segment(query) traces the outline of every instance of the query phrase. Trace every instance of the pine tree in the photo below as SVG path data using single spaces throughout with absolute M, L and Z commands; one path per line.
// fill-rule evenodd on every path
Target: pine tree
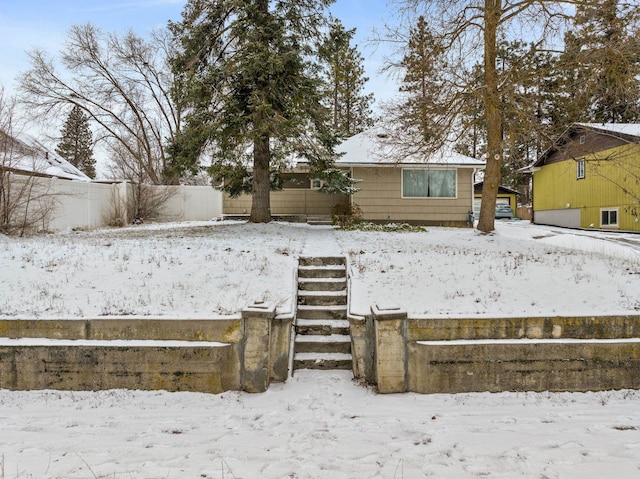
M 363 90 L 368 79 L 364 74 L 363 58 L 355 46 L 350 45 L 357 29 L 346 30 L 339 20 L 334 20 L 319 50 L 320 57 L 325 64 L 324 73 L 326 80 L 326 102 L 332 113 L 334 131 L 342 138 L 347 138 L 359 133 L 372 126 L 374 122 L 371 107 L 374 98 L 373 94 L 364 94 Z
M 279 174 L 287 165 L 287 159 L 294 153 L 307 159 L 314 175 L 321 178 L 334 164 L 336 139 L 331 132 L 327 109 L 322 106 L 315 48 L 321 38 L 320 27 L 326 23 L 325 10 L 333 0 L 293 0 L 286 2 L 263 0 L 223 0 L 212 2 L 189 0 L 184 8 L 182 22 L 170 24 L 179 51 L 172 61 L 177 81 L 176 89 L 184 93 L 184 106 L 189 110 L 183 132 L 170 147 L 173 167 L 178 170 L 196 170 L 203 153 L 211 153 L 210 173 L 216 185 L 224 181 L 222 189 L 233 195 L 252 192 L 251 222 L 270 222 L 270 189 L 280 187 Z
M 640 14 L 637 7 L 614 0 L 595 0 L 586 4 L 577 6 L 574 27 L 565 35 L 565 50 L 561 58 L 561 70 L 564 75 L 563 87 L 565 100 L 563 124 L 579 121 L 588 122 L 634 122 L 640 120 L 640 39 L 638 39 Z
M 60 156 L 91 178 L 95 178 L 95 160 L 93 156 L 93 142 L 92 133 L 89 127 L 89 120 L 80 107 L 74 106 L 70 112 L 61 132 L 61 139 L 55 150 Z
M 415 26 L 410 31 L 409 38 L 405 54 L 400 64 L 404 74 L 399 90 L 404 94 L 404 100 L 400 106 L 399 113 L 400 126 L 404 129 L 417 129 L 420 140 L 428 143 L 435 137 L 439 136 L 440 129 L 438 125 L 438 119 L 444 117 L 442 114 L 444 106 L 439 94 L 441 85 L 438 72 L 444 68 L 443 52 L 430 31 L 424 16 L 420 16 Z
M 503 85 L 502 92 L 503 113 L 504 117 L 502 141 L 504 145 L 504 157 L 502 167 L 502 184 L 517 189 L 529 181 L 519 170 L 532 163 L 550 144 L 550 138 L 555 139 L 556 133 L 549 131 L 552 127 L 554 111 L 554 103 L 557 99 L 558 78 L 555 72 L 556 58 L 552 53 L 539 51 L 535 44 L 517 40 L 499 43 L 498 62 L 500 78 Z

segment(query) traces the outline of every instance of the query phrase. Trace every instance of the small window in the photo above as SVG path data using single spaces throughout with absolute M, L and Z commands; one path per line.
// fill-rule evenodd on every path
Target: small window
M 280 175 L 281 180 L 283 189 L 310 189 L 310 180 L 308 174 L 296 173 L 289 173 Z
M 586 140 L 586 135 L 580 135 L 579 139 L 579 143 L 581 144 L 585 144 Z
M 402 198 L 456 198 L 456 170 L 424 169 L 404 169 L 402 172 Z
M 578 160 L 577 163 L 576 178 L 579 179 L 584 179 L 585 177 L 585 160 Z
M 601 227 L 618 227 L 618 207 L 613 209 L 601 209 Z
M 312 178 L 311 181 L 311 189 L 319 189 L 324 185 L 324 181 L 318 178 Z

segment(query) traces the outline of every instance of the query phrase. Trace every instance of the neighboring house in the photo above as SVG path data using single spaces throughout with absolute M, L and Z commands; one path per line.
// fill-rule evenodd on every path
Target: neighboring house
M 515 216 L 518 206 L 518 196 L 521 194 L 517 191 L 504 186 L 499 186 L 495 204 L 505 204 L 511 207 Z M 474 184 L 474 216 L 478 219 L 481 205 L 483 185 L 483 182 L 478 182 Z
M 526 170 L 533 174 L 533 223 L 576 228 L 590 228 L 610 230 L 640 231 L 640 144 L 640 124 L 594 124 L 576 123 L 569 127 L 559 139 Z
M 357 181 L 356 187 L 360 190 L 351 196 L 326 194 L 317 191 L 322 183 L 309 177 L 308 163 L 299 161 L 292 172 L 298 183 L 286 183 L 283 191 L 271 193 L 271 215 L 298 215 L 302 217 L 321 215 L 330 215 L 332 206 L 339 203 L 350 202 L 359 206 L 365 220 L 381 223 L 392 222 L 428 225 L 457 226 L 469 226 L 469 213 L 473 208 L 473 183 L 474 173 L 485 166 L 483 162 L 446 149 L 440 150 L 427 158 L 414 156 L 398 162 L 390 151 L 384 130 L 375 128 L 349 138 L 335 149 L 342 154 L 335 164 Z M 225 194 L 224 213 L 233 215 L 249 213 L 251 206 L 250 194 L 232 200 Z
M 92 181 L 89 177 L 68 162 L 52 153 L 43 145 L 33 138 L 27 137 L 22 140 L 6 136 L 5 132 L 0 132 L 1 141 L 0 156 L 0 169 L 22 175 L 84 181 Z

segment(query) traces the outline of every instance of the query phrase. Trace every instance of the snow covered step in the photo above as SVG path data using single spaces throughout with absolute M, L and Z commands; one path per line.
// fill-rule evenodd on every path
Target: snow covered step
M 349 335 L 296 335 L 295 342 L 295 353 L 313 353 L 317 354 L 326 353 L 337 353 L 350 354 L 351 350 L 351 340 Z
M 325 306 L 311 305 L 299 305 L 297 308 L 297 317 L 303 319 L 346 319 L 347 315 L 347 304 L 342 305 Z
M 308 216 L 307 219 L 307 224 L 312 225 L 332 225 L 333 223 L 332 218 L 329 216 Z
M 340 291 L 346 289 L 347 285 L 347 280 L 346 275 L 338 278 L 299 278 L 298 285 L 299 290 L 306 291 Z
M 298 278 L 343 278 L 346 274 L 346 269 L 344 265 L 330 265 L 326 266 L 298 266 Z
M 319 266 L 338 265 L 342 265 L 344 269 L 346 262 L 346 258 L 343 256 L 339 256 L 335 257 L 299 257 L 299 266 L 305 267 L 312 266 L 318 267 Z
M 297 308 L 295 326 L 296 335 L 294 342 L 294 369 L 351 369 L 351 341 L 349 324 L 346 319 L 347 315 L 348 287 L 345 257 L 304 257 L 299 259 Z
M 342 319 L 296 319 L 296 327 L 295 327 L 297 334 L 328 335 L 334 334 L 349 335 L 350 328 L 348 320 Z
M 298 291 L 298 305 L 323 306 L 347 305 L 347 293 L 346 289 L 341 291 Z
M 333 353 L 326 353 L 322 354 L 314 353 L 300 353 L 295 355 L 294 360 L 294 369 L 314 369 L 327 370 L 331 369 L 350 370 L 352 369 L 352 358 L 351 354 Z

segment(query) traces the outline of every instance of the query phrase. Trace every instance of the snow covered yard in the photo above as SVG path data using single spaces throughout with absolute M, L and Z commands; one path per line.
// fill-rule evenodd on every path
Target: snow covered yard
M 523 222 L 499 223 L 496 235 L 484 236 L 470 229 L 430 228 L 426 233 L 387 233 L 335 231 L 331 228 L 281 223 L 258 225 L 225 222 L 154 225 L 89 232 L 73 232 L 22 239 L 0 237 L 0 317 L 83 318 L 114 316 L 144 316 L 182 318 L 204 318 L 237 312 L 254 300 L 275 301 L 280 311 L 290 311 L 297 255 L 348 254 L 353 269 L 352 312 L 366 314 L 374 301 L 391 300 L 402 305 L 412 314 L 435 316 L 460 315 L 549 315 L 614 314 L 640 311 L 640 237 L 632 235 L 611 235 L 538 227 Z
M 0 478 L 158 479 L 213 478 L 398 479 L 432 477 L 440 479 L 490 478 L 581 479 L 631 479 L 640 477 L 640 392 L 632 391 L 589 393 L 523 393 L 436 395 L 379 395 L 365 387 L 351 383 L 348 373 L 299 371 L 287 384 L 273 384 L 267 393 L 255 395 L 230 391 L 220 395 L 134 391 L 68 392 L 46 391 L 18 392 L 0 391 Z
M 522 393 L 435 395 L 379 395 L 369 388 L 352 382 L 348 373 L 300 371 L 284 384 L 275 384 L 263 395 L 229 392 L 218 395 L 114 390 L 94 392 L 0 391 L 0 479 L 35 478 L 398 478 L 569 478 L 640 478 L 640 391 L 584 393 Z M 352 308 L 364 314 L 372 302 L 387 299 L 400 303 L 413 314 L 429 316 L 632 314 L 640 311 L 640 237 L 539 227 L 522 222 L 499 223 L 496 234 L 483 237 L 472 230 L 431 228 L 425 233 L 387 233 L 343 232 L 292 224 L 195 223 L 179 225 L 157 225 L 91 232 L 74 232 L 23 239 L 0 237 L 0 316 L 15 318 L 142 316 L 189 319 L 233 313 L 257 298 L 277 302 L 281 311 L 289 311 L 297 255 L 348 254 L 354 274 Z

